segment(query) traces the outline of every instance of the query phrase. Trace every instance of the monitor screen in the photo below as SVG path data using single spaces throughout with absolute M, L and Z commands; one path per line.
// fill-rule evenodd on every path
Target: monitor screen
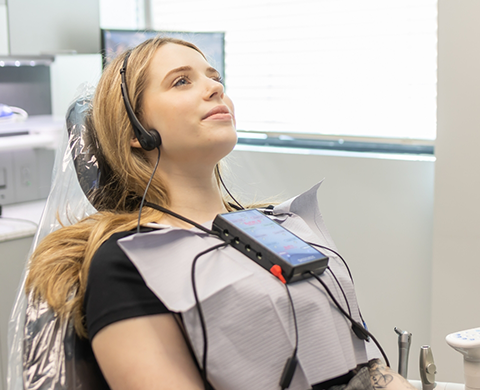
M 137 45 L 150 38 L 158 36 L 163 36 L 181 39 L 185 40 L 194 44 L 204 53 L 208 61 L 220 74 L 225 81 L 225 65 L 224 40 L 225 34 L 222 32 L 180 32 L 158 31 L 116 30 L 102 29 L 102 50 L 104 61 L 104 65 L 108 64 L 111 60 L 124 51 Z

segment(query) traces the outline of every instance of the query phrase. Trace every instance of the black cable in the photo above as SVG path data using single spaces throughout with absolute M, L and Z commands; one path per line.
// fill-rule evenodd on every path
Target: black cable
M 141 214 L 145 200 L 147 193 L 148 190 L 152 181 L 158 166 L 160 158 L 160 146 L 157 147 L 158 153 L 158 157 L 150 178 L 148 183 L 145 189 L 144 194 L 142 198 L 139 210 L 137 226 L 137 233 L 140 233 L 140 226 Z
M 218 164 L 217 163 L 216 168 L 217 173 L 222 185 L 232 200 L 239 206 L 241 210 L 242 210 L 246 209 L 235 199 L 226 186 L 221 176 Z
M 388 360 L 383 350 L 379 344 L 376 340 L 374 336 L 369 333 L 366 324 L 362 314 L 360 308 L 358 308 L 358 312 L 364 327 L 361 327 L 361 330 L 352 323 L 352 329 L 355 333 L 355 334 L 361 338 L 362 330 L 367 331 L 381 351 L 383 356 Z M 308 244 L 322 248 L 327 250 L 337 255 L 341 259 L 347 270 L 352 284 L 354 284 L 354 280 L 348 265 L 345 259 L 336 251 L 330 248 L 316 243 L 308 242 Z M 347 299 L 344 291 L 336 276 L 330 268 L 331 267 L 327 267 L 330 272 L 333 276 L 337 282 L 347 303 L 347 305 L 349 312 L 350 317 L 351 315 L 350 306 Z M 360 331 L 360 336 L 356 333 Z
M 344 290 L 338 279 L 329 266 L 327 266 L 327 270 L 328 270 L 335 280 L 341 291 L 347 306 L 350 317 L 352 315 L 350 306 Z
M 207 335 L 207 331 L 204 317 L 200 302 L 198 298 L 195 276 L 195 270 L 196 264 L 199 258 L 204 255 L 218 248 L 225 247 L 230 244 L 224 242 L 223 243 L 216 245 L 205 250 L 197 254 L 194 259 L 192 264 L 191 273 L 192 286 L 194 294 L 197 309 L 202 330 L 204 346 L 203 344 L 202 370 L 202 378 L 205 390 L 208 388 L 207 373 L 207 354 L 208 350 Z
M 318 244 L 310 242 L 306 242 L 309 244 L 320 248 L 325 249 L 333 253 L 339 257 L 342 261 L 346 268 L 349 275 L 350 279 L 352 282 L 352 284 L 355 284 L 351 272 L 347 263 L 345 259 L 336 251 L 328 247 Z M 364 325 L 364 327 L 366 327 L 366 323 L 361 312 L 360 308 L 358 308 L 359 314 L 362 321 Z
M 294 321 L 295 333 L 295 342 L 294 355 L 296 355 L 298 348 L 299 336 L 298 332 L 298 328 L 296 314 L 293 301 L 290 290 L 287 284 L 285 284 L 286 289 L 289 299 L 292 311 L 292 316 Z
M 298 332 L 298 328 L 296 314 L 292 297 L 289 288 L 286 283 L 285 286 L 291 306 L 294 323 L 295 331 L 295 345 L 294 350 L 291 356 L 287 360 L 285 364 L 279 384 L 280 384 L 281 390 L 287 389 L 290 385 L 297 365 L 297 356 L 299 337 Z
M 376 339 L 370 332 L 357 322 L 341 307 L 336 299 L 324 282 L 320 278 L 320 277 L 313 272 L 308 270 L 308 274 L 312 276 L 321 284 L 336 306 L 342 313 L 346 317 L 348 318 L 352 325 L 352 330 L 359 338 L 367 340 L 370 336 L 380 351 L 384 359 L 387 366 L 390 367 L 390 364 L 387 356 L 380 344 Z
M 163 207 L 153 203 L 149 202 L 145 202 L 145 206 L 149 207 L 168 214 L 176 218 L 188 223 L 209 234 L 218 237 L 219 235 L 220 234 L 203 226 L 183 216 Z
M 228 202 L 228 205 L 232 207 L 234 209 L 238 211 L 243 210 L 245 209 L 243 208 L 242 208 L 235 204 L 231 202 Z
M 347 263 L 343 257 L 336 251 L 328 247 L 318 244 L 311 242 L 306 242 L 310 245 L 315 246 L 320 248 L 325 249 L 333 253 L 339 257 L 341 259 L 345 266 L 347 270 L 352 283 L 354 283 L 354 281 L 350 270 Z
M 326 284 L 322 281 L 318 275 L 317 275 L 312 271 L 307 271 L 307 273 L 314 277 L 324 288 L 329 296 L 332 300 L 335 305 L 341 312 L 352 324 L 352 325 L 357 322 L 341 307 L 341 306 L 331 291 Z

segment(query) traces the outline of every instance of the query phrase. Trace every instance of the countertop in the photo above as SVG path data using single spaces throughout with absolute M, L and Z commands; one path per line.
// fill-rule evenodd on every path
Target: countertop
M 0 218 L 0 242 L 10 240 L 21 238 L 34 235 L 41 217 L 46 201 L 45 199 L 36 201 L 22 203 L 3 206 L 2 211 L 2 215 Z

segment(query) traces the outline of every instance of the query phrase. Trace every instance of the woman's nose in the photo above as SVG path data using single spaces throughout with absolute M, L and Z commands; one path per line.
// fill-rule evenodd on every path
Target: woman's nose
M 224 94 L 224 87 L 222 83 L 217 81 L 213 79 L 209 79 L 206 94 L 207 99 L 211 99 L 213 98 L 217 95 L 223 98 Z

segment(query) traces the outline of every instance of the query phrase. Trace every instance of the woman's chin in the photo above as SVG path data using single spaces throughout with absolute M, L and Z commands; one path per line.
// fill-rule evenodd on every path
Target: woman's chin
M 219 161 L 228 156 L 233 150 L 236 144 L 236 141 L 235 143 L 224 144 L 221 148 L 219 147 L 212 151 L 210 155 L 211 159 L 211 163 L 216 165 Z
M 207 148 L 210 149 L 209 153 L 213 156 L 219 156 L 220 159 L 227 155 L 233 150 L 237 143 L 237 136 L 236 131 L 229 131 L 218 136 L 210 138 Z
M 222 158 L 226 156 L 232 152 L 236 145 L 238 140 L 237 137 L 236 132 L 233 137 L 227 141 L 222 145 L 222 150 L 224 150 L 224 155 Z

